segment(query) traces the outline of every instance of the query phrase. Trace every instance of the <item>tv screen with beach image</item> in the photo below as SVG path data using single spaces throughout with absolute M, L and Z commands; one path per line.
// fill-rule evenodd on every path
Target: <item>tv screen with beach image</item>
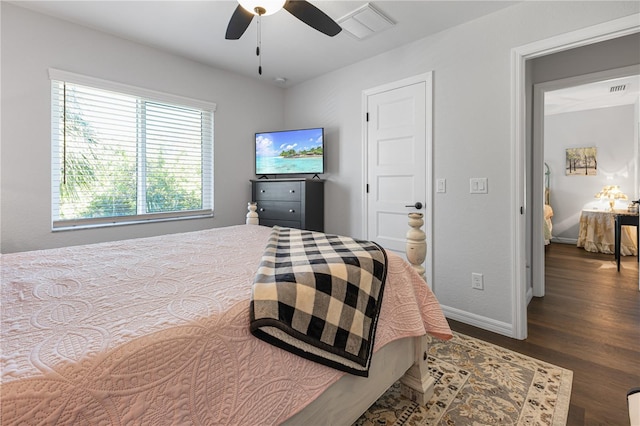
M 305 129 L 257 133 L 255 138 L 256 154 L 256 162 L 255 167 L 256 175 L 307 174 L 318 174 L 324 172 L 324 153 L 323 128 Z

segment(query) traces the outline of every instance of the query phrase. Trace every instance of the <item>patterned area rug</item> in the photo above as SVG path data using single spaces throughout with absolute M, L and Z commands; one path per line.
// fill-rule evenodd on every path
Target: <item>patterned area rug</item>
M 573 373 L 569 370 L 454 332 L 454 338 L 444 343 L 433 338 L 429 351 L 430 373 L 436 380 L 434 395 L 426 406 L 421 406 L 401 396 L 398 382 L 391 388 L 353 425 L 556 425 L 566 425 L 571 392 Z

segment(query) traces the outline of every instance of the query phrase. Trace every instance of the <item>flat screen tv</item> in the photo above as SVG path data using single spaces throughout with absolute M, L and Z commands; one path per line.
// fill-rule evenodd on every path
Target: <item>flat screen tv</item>
M 319 128 L 302 129 L 255 133 L 255 171 L 256 175 L 319 174 L 324 173 L 324 128 Z

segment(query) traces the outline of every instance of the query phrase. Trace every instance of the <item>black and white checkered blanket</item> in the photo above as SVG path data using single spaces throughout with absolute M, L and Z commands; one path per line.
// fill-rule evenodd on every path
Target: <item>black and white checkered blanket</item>
M 387 259 L 385 251 L 374 242 L 356 240 L 347 237 L 275 226 L 264 252 L 253 286 L 250 310 L 251 323 L 250 330 L 256 337 L 308 359 L 360 376 L 367 376 L 374 344 L 374 336 L 381 304 L 387 269 Z

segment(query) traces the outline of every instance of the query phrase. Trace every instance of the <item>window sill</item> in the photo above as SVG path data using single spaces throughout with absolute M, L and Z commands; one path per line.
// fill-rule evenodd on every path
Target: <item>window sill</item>
M 148 215 L 132 217 L 94 218 L 96 219 L 84 219 L 69 221 L 58 221 L 53 223 L 52 228 L 52 232 L 81 230 L 129 225 L 136 225 L 148 223 L 156 223 L 163 222 L 209 218 L 214 217 L 214 213 L 211 209 L 206 211 L 191 212 L 183 214 L 178 216 L 174 213 L 159 215 Z

